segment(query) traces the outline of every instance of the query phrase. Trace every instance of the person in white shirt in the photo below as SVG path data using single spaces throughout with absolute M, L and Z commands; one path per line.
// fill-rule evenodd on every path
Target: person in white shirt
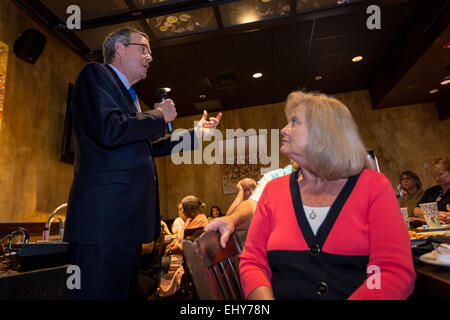
M 220 242 L 221 245 L 224 249 L 228 240 L 235 230 L 247 230 L 253 217 L 259 199 L 267 183 L 271 180 L 291 173 L 299 169 L 299 165 L 291 160 L 291 164 L 283 168 L 273 170 L 267 173 L 259 180 L 256 188 L 248 199 L 241 202 L 229 213 L 226 216 L 211 220 L 208 225 L 203 228 L 207 231 L 217 231 L 221 233 Z
M 172 233 L 175 237 L 177 234 L 182 228 L 183 227 L 186 220 L 187 219 L 183 212 L 182 206 L 181 202 L 179 203 L 178 204 L 178 215 L 179 215 L 174 221 L 171 228 L 172 229 Z

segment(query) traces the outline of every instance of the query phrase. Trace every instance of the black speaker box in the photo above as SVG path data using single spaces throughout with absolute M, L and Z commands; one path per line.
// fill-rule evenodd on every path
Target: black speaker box
M 42 34 L 42 33 L 35 29 L 27 29 L 14 43 L 13 49 L 16 56 L 20 58 L 29 63 L 34 64 L 42 52 L 44 48 L 46 41 L 46 36 Z

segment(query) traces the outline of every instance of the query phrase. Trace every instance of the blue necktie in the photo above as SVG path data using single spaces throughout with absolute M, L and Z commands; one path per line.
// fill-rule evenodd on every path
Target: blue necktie
M 137 95 L 134 89 L 130 86 L 130 88 L 128 90 L 134 102 L 138 101 L 137 100 Z

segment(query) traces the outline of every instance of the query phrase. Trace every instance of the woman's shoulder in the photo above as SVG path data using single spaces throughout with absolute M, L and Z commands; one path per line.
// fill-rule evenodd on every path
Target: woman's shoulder
M 377 186 L 380 187 L 385 187 L 387 186 L 392 188 L 392 184 L 389 180 L 384 174 L 372 169 L 364 169 L 361 173 L 359 179 L 363 185 L 367 186 L 369 188 L 373 188 Z
M 205 215 L 207 214 L 201 213 L 197 215 L 195 219 L 196 220 L 200 223 L 208 223 L 208 217 Z
M 293 173 L 289 174 L 287 174 L 283 176 L 273 178 L 267 183 L 266 188 L 268 187 L 271 188 L 278 188 L 284 186 L 288 186 L 290 178 Z
M 436 185 L 434 186 L 433 186 L 425 190 L 425 193 L 428 194 L 434 194 L 432 195 L 436 194 L 437 195 L 441 193 L 442 191 L 442 187 L 440 185 Z
M 382 173 L 372 169 L 365 169 L 361 172 L 360 176 L 364 178 L 364 179 L 383 180 L 388 180 L 386 176 Z

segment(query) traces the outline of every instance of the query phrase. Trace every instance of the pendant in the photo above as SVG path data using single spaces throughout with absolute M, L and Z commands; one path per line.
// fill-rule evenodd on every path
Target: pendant
M 315 219 L 317 216 L 317 215 L 313 209 L 311 213 L 310 212 L 310 217 L 311 219 Z

